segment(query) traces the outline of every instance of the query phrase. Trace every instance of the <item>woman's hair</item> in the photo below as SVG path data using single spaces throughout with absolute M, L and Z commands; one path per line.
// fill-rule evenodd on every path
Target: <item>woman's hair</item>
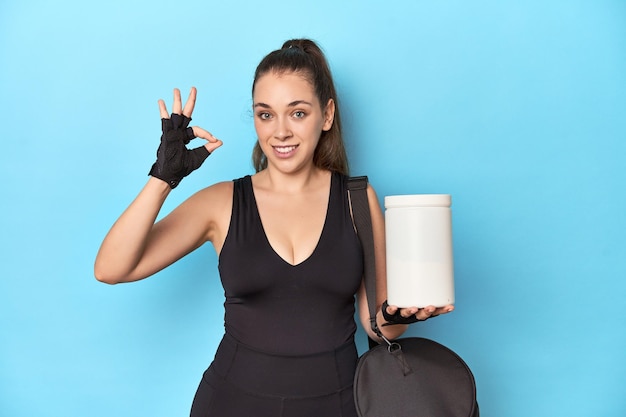
M 323 111 L 329 100 L 333 99 L 335 103 L 334 121 L 329 131 L 322 131 L 320 139 L 314 153 L 313 162 L 316 167 L 347 175 L 349 174 L 348 162 L 342 135 L 339 106 L 336 91 L 328 63 L 322 51 L 316 43 L 307 39 L 293 39 L 285 42 L 281 49 L 272 52 L 265 56 L 256 69 L 252 90 L 253 94 L 258 79 L 269 72 L 280 73 L 297 73 L 305 77 L 312 85 Z M 254 147 L 252 158 L 254 169 L 258 172 L 267 167 L 267 159 L 257 141 Z

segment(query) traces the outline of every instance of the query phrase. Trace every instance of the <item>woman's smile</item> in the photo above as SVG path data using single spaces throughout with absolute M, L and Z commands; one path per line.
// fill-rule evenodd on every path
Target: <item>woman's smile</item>
M 274 151 L 278 154 L 279 157 L 281 157 L 285 158 L 290 157 L 294 153 L 298 146 L 296 145 L 292 145 L 290 146 L 273 146 Z

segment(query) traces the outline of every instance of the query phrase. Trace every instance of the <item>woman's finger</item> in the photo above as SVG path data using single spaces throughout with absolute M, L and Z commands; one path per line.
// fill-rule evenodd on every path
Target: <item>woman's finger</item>
M 188 98 L 182 111 L 182 114 L 190 119 L 193 112 L 195 105 L 197 91 L 195 87 L 192 87 L 189 94 Z
M 204 129 L 198 126 L 194 126 L 192 127 L 195 137 L 207 140 L 207 143 L 203 146 L 210 152 L 222 146 L 223 142 Z
M 173 108 L 172 113 L 181 115 L 182 110 L 182 104 L 180 91 L 177 87 L 174 90 L 174 97 Z
M 159 101 L 158 99 L 158 104 L 160 113 L 160 117 L 163 119 L 167 119 L 170 117 L 165 104 L 164 100 L 160 99 Z
M 436 315 L 448 313 L 453 311 L 454 310 L 454 306 L 452 305 L 446 305 L 448 306 L 441 307 L 436 309 L 435 313 Z
M 214 142 L 218 140 L 215 136 L 206 130 L 198 126 L 192 126 L 192 129 L 194 134 L 197 138 L 201 138 L 207 140 L 211 142 Z
M 428 306 L 426 307 L 418 310 L 415 315 L 418 319 L 419 320 L 425 320 L 431 317 L 435 312 L 436 308 L 433 306 Z
M 397 312 L 399 308 L 397 306 L 393 305 L 388 305 L 386 309 L 387 314 L 392 315 L 393 315 Z

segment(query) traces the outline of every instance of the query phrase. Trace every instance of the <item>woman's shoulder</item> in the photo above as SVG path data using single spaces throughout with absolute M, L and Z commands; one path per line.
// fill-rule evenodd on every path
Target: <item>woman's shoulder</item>
M 216 214 L 216 210 L 228 210 L 232 203 L 233 189 L 233 181 L 223 181 L 211 185 L 196 192 L 184 201 L 181 205 L 201 217 L 212 217 Z
M 236 180 L 226 181 L 218 182 L 205 188 L 198 191 L 192 198 L 209 202 L 217 203 L 222 202 L 231 201 L 232 199 L 234 184 Z
M 245 187 L 245 184 L 251 184 L 251 175 L 246 175 L 242 177 L 228 181 L 221 181 L 207 187 L 195 193 L 189 200 L 195 200 L 199 202 L 204 206 L 210 205 L 214 207 L 219 206 L 229 206 L 232 204 L 233 194 L 236 187 Z

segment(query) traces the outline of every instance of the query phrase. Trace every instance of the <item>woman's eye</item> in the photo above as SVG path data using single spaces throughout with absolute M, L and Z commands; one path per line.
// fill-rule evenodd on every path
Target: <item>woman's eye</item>
M 295 111 L 297 112 L 293 112 L 295 113 L 293 114 L 295 118 L 303 118 L 305 115 L 306 114 L 302 111 Z
M 265 112 L 263 112 L 258 114 L 258 117 L 263 120 L 267 120 L 271 117 L 269 113 Z

